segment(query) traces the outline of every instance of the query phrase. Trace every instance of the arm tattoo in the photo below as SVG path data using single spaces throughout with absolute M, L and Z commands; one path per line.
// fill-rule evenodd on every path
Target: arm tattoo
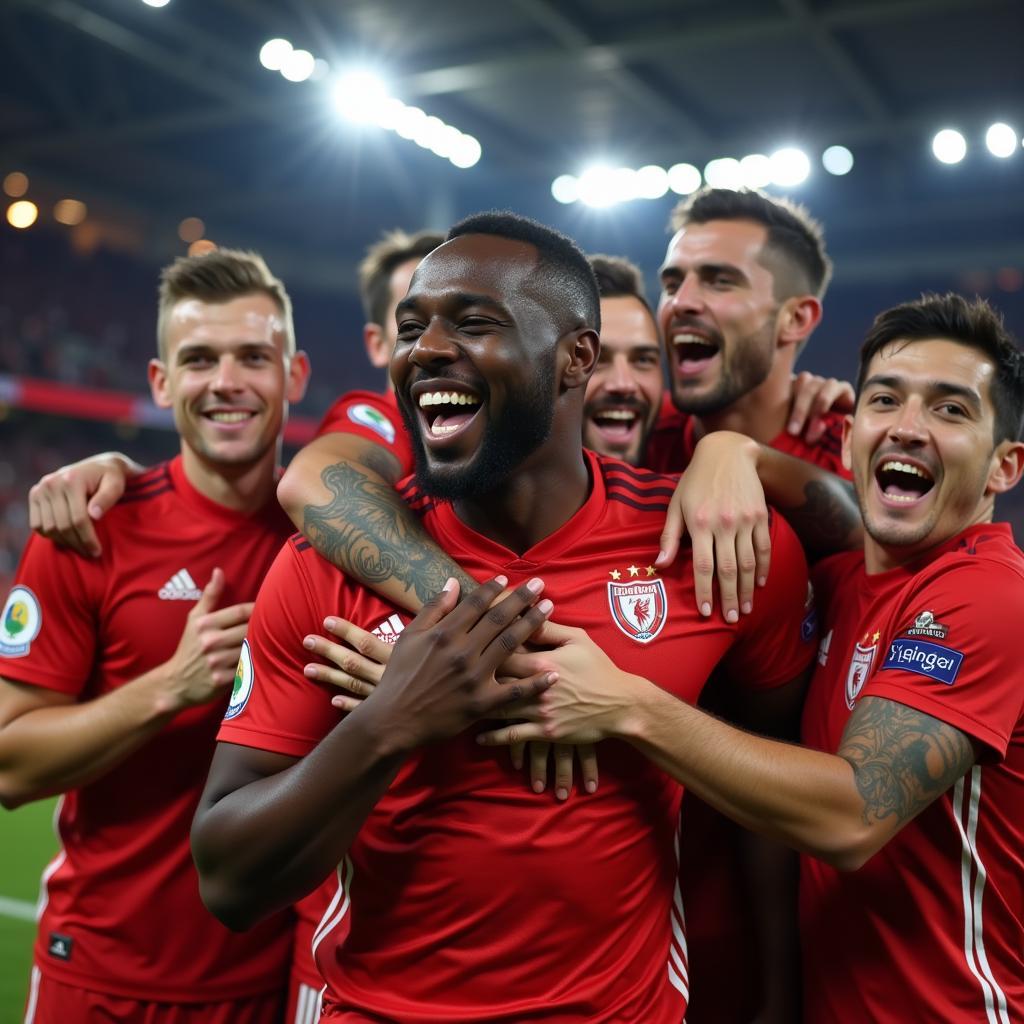
M 860 542 L 861 519 L 851 484 L 836 478 L 828 483 L 816 480 L 806 483 L 804 490 L 804 503 L 799 506 L 785 509 L 784 513 L 811 555 L 820 556 L 848 549 Z
M 366 475 L 350 462 L 340 462 L 325 469 L 321 475 L 322 482 L 333 498 L 324 505 L 305 505 L 304 510 L 304 533 L 319 553 L 348 574 L 371 587 L 395 579 L 423 603 L 436 595 L 450 576 L 458 578 L 464 591 L 477 585 L 431 539 L 393 488 Z
M 864 802 L 863 819 L 866 825 L 893 815 L 901 825 L 911 819 L 954 784 L 973 764 L 975 757 L 971 741 L 963 732 L 933 717 L 888 699 L 867 697 L 859 702 L 845 729 L 838 754 L 852 766 L 858 790 Z

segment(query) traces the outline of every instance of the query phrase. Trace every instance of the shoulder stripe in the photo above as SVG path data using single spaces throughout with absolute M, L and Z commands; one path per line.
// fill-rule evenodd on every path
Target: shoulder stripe
M 313 546 L 306 537 L 300 533 L 293 533 L 288 539 L 288 543 L 292 545 L 296 551 L 301 552 L 309 549 Z
M 120 501 L 129 502 L 147 499 L 165 493 L 173 488 L 170 476 L 168 463 L 164 462 L 148 470 L 136 477 L 130 478 L 126 481 L 125 492 Z
M 605 477 L 609 479 L 621 477 L 640 484 L 674 482 L 678 479 L 679 474 L 661 473 L 639 467 L 633 467 L 626 463 L 614 462 L 612 463 L 604 463 Z
M 644 503 L 633 500 L 625 496 L 613 493 L 607 493 L 608 500 L 620 503 L 641 511 L 646 511 L 664 513 L 669 509 L 669 503 L 661 500 Z
M 141 493 L 127 493 L 119 500 L 118 504 L 128 503 L 148 500 L 169 492 L 173 490 L 172 484 L 168 482 L 163 486 L 148 490 Z
M 675 491 L 674 486 L 653 486 L 661 481 L 659 480 L 651 481 L 652 486 L 644 487 L 639 486 L 635 483 L 624 480 L 618 480 L 608 479 L 607 484 L 607 493 L 611 494 L 618 490 L 624 490 L 643 497 L 652 496 L 658 496 L 671 497 Z

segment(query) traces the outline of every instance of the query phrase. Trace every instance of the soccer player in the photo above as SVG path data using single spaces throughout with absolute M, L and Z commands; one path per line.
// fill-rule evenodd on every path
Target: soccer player
M 401 634 L 383 679 L 364 703 L 344 717 L 331 705 L 332 689 L 303 681 L 301 639 L 337 609 L 364 628 L 409 620 L 399 609 L 339 573 L 302 539 L 287 544 L 261 589 L 245 646 L 254 671 L 238 714 L 225 724 L 193 832 L 193 847 L 207 904 L 235 926 L 246 926 L 303 894 L 336 865 L 343 893 L 318 933 L 316 959 L 326 982 L 326 1019 L 520 1020 L 541 1016 L 580 1020 L 677 1024 L 685 1012 L 686 970 L 682 916 L 675 904 L 677 787 L 625 745 L 608 745 L 598 792 L 566 805 L 523 787 L 505 759 L 483 753 L 465 728 L 550 678 L 499 686 L 492 672 L 551 608 L 543 603 L 520 615 L 539 595 L 533 577 L 543 570 L 560 619 L 588 629 L 627 665 L 646 668 L 678 695 L 695 698 L 713 665 L 722 661 L 747 690 L 749 709 L 791 706 L 806 659 L 803 559 L 781 517 L 771 523 L 776 549 L 765 602 L 739 623 L 702 619 L 693 605 L 689 567 L 682 563 L 660 576 L 651 564 L 667 499 L 666 479 L 584 451 L 580 443 L 585 384 L 597 357 L 598 294 L 586 259 L 567 238 L 526 219 L 494 213 L 467 219 L 423 261 L 402 304 L 391 376 L 416 452 L 417 476 L 402 492 L 428 529 L 474 575 L 499 577 L 463 602 L 443 629 L 430 621 L 454 605 L 458 583 L 430 605 L 417 625 Z M 496 610 L 487 607 L 503 581 L 517 588 Z
M 625 738 L 693 790 L 745 826 L 776 837 L 803 851 L 801 909 L 806 1024 L 980 1021 L 996 1024 L 1024 1017 L 1024 785 L 1024 680 L 1016 646 L 1024 609 L 1024 559 L 1005 523 L 993 523 L 994 498 L 1014 488 L 1024 471 L 1024 358 L 988 304 L 948 294 L 898 306 L 879 315 L 862 346 L 856 412 L 844 431 L 844 460 L 852 470 L 865 531 L 862 548 L 821 562 L 816 573 L 823 614 L 818 662 L 803 714 L 804 748 L 783 745 L 739 731 L 614 668 L 577 632 L 554 657 L 530 660 L 524 671 L 558 670 L 560 678 L 537 717 L 547 725 L 517 727 L 514 738 Z M 707 466 L 732 478 L 759 463 L 776 487 L 802 487 L 809 469 L 735 435 L 708 436 Z
M 243 687 L 251 672 L 239 655 L 255 591 L 291 528 L 274 499 L 280 440 L 288 403 L 302 397 L 308 374 L 307 357 L 295 349 L 289 298 L 256 254 L 223 250 L 178 261 L 162 272 L 158 315 L 158 356 L 148 367 L 154 401 L 173 412 L 182 447 L 179 456 L 131 480 L 125 497 L 96 525 L 104 552 L 93 560 L 33 535 L 0 618 L 0 797 L 7 807 L 63 792 L 58 821 L 61 851 L 44 873 L 43 900 L 26 1020 L 40 1024 L 124 1020 L 180 1024 L 275 1024 L 280 1018 L 292 937 L 290 921 L 278 915 L 247 935 L 232 934 L 203 907 L 188 844 L 189 829 L 232 687 Z

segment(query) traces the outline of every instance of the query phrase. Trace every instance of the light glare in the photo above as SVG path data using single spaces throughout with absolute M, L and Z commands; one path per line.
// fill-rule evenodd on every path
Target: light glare
M 396 113 L 390 105 L 393 101 L 384 82 L 373 72 L 358 70 L 341 75 L 333 86 L 332 95 L 336 108 L 340 114 L 350 120 L 360 122 L 380 121 L 381 117 L 395 117 Z
M 762 188 L 770 183 L 772 171 L 771 162 L 766 155 L 756 153 L 745 156 L 740 162 L 740 172 L 743 185 L 749 188 Z
M 570 204 L 580 200 L 578 179 L 573 175 L 569 174 L 562 174 L 552 182 L 551 189 L 552 195 L 557 202 L 564 204 Z
M 5 194 L 12 198 L 19 198 L 25 195 L 29 186 L 29 179 L 23 172 L 17 171 L 13 171 L 6 175 L 3 181 L 3 190 Z
M 803 151 L 794 147 L 784 147 L 771 155 L 770 159 L 772 171 L 771 182 L 780 187 L 792 187 L 800 185 L 808 178 L 811 169 L 810 160 Z
M 261 65 L 270 71 L 281 71 L 286 59 L 293 51 L 292 45 L 288 40 L 281 38 L 275 38 L 267 41 L 261 48 L 259 58 Z
M 704 177 L 708 185 L 714 188 L 731 189 L 738 189 L 742 183 L 742 174 L 739 161 L 730 157 L 712 159 L 706 166 L 704 172 Z
M 78 200 L 67 198 L 56 202 L 54 209 L 54 219 L 59 223 L 69 226 L 74 226 L 82 222 L 87 214 L 86 204 Z
M 966 139 L 960 132 L 954 129 L 942 129 L 934 137 L 932 143 L 933 154 L 941 162 L 948 164 L 957 164 L 965 157 L 967 149 Z
M 822 165 L 827 172 L 833 175 L 841 176 L 849 173 L 853 166 L 854 160 L 852 152 L 846 147 L 839 145 L 834 145 L 827 148 L 822 155 Z
M 480 159 L 482 155 L 482 149 L 478 140 L 470 134 L 460 133 L 460 138 L 449 159 L 454 166 L 464 169 L 474 166 Z
M 994 123 L 988 128 L 985 138 L 986 145 L 992 155 L 1001 158 L 1008 158 L 1016 152 L 1020 141 L 1016 132 L 1010 125 L 1003 123 Z
M 142 0 L 146 5 L 155 8 L 161 8 L 166 6 L 171 0 Z
M 6 215 L 10 225 L 17 229 L 25 229 L 31 226 L 36 220 L 38 216 L 38 208 L 33 202 L 26 200 L 17 200 L 9 205 Z
M 663 197 L 669 190 L 668 172 L 662 167 L 655 165 L 646 165 L 636 172 L 634 188 L 634 195 L 638 198 L 653 200 Z
M 285 58 L 280 69 L 281 75 L 289 81 L 297 83 L 307 80 L 313 73 L 315 66 L 315 58 L 309 51 L 302 49 L 293 49 Z
M 700 187 L 702 179 L 699 169 L 690 163 L 679 163 L 668 169 L 668 181 L 670 189 L 678 195 L 689 195 Z

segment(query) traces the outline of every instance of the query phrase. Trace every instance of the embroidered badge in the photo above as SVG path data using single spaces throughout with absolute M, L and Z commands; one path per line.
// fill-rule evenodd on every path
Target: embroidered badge
M 925 636 L 937 639 L 945 639 L 949 628 L 944 624 L 935 621 L 934 613 L 927 610 L 919 614 L 916 618 L 913 626 L 904 630 L 905 635 L 912 636 Z
M 611 581 L 607 583 L 609 603 L 613 620 L 619 629 L 627 636 L 641 643 L 649 643 L 659 635 L 667 619 L 667 595 L 663 581 L 659 578 L 639 582 L 621 582 Z
M 870 675 L 880 635 L 877 631 L 871 636 L 870 631 L 855 646 L 846 678 L 846 700 L 848 707 L 853 710 L 856 699 Z
M 367 404 L 359 404 L 351 407 L 347 414 L 349 419 L 356 424 L 366 427 L 379 435 L 389 444 L 393 443 L 396 437 L 394 424 L 383 414 L 373 407 Z
M 242 712 L 251 694 L 254 681 L 254 674 L 250 648 L 247 639 L 243 643 L 236 669 L 230 702 L 224 717 L 225 721 L 235 718 Z
M 32 641 L 37 637 L 41 629 L 42 619 L 41 607 L 35 594 L 26 586 L 18 585 L 11 590 L 0 616 L 0 656 L 11 658 L 23 657 L 29 653 Z

